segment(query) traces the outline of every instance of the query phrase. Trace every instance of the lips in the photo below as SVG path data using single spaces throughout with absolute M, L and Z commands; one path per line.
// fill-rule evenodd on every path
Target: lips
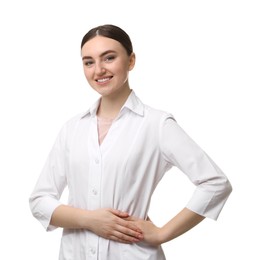
M 112 76 L 108 77 L 106 77 L 97 79 L 96 82 L 99 83 L 103 84 L 111 80 Z

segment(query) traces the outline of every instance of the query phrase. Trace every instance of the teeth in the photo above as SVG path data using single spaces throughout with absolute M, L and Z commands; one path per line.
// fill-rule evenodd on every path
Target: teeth
M 103 79 L 99 79 L 96 81 L 101 83 L 109 80 L 109 78 L 104 78 Z

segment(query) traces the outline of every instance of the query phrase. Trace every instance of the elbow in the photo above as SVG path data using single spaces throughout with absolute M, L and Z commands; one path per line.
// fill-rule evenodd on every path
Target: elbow
M 231 184 L 229 180 L 226 176 L 221 176 L 220 178 L 214 179 L 214 181 L 210 183 L 211 185 L 211 187 L 209 189 L 214 192 L 215 195 L 219 201 L 223 200 L 227 200 L 227 199 L 232 192 L 233 189 Z
M 227 179 L 224 186 L 224 192 L 228 198 L 229 194 L 230 195 L 233 190 L 232 186 L 229 180 Z
M 233 189 L 231 184 L 229 180 L 226 178 L 223 183 L 222 181 L 220 184 L 220 186 L 218 186 L 218 193 L 217 191 L 218 195 L 217 196 L 219 200 L 227 201 L 225 200 L 227 200 L 229 196 L 232 192 Z
M 38 199 L 32 196 L 29 198 L 29 207 L 32 214 L 35 218 L 38 218 L 39 217 L 39 213 L 37 209 L 38 201 Z

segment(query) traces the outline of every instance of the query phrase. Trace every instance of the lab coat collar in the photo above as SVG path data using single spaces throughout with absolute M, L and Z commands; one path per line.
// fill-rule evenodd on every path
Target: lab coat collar
M 132 90 L 124 105 L 123 105 L 121 109 L 120 114 L 127 110 L 129 110 L 140 116 L 144 116 L 144 105 L 141 101 L 136 95 L 134 91 Z M 83 118 L 89 115 L 93 117 L 96 116 L 97 110 L 99 106 L 101 98 L 99 98 L 83 115 L 81 118 Z

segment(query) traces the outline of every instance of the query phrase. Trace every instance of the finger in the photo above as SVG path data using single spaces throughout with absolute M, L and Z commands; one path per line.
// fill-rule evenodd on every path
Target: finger
M 113 235 L 114 236 L 110 236 L 108 239 L 118 242 L 126 244 L 131 244 L 134 242 L 130 242 L 119 238 Z
M 124 218 L 125 220 L 132 221 L 137 221 L 140 219 L 133 216 L 131 216 L 129 215 L 128 217 Z
M 129 217 L 129 214 L 126 212 L 125 212 L 118 210 L 114 209 L 110 209 L 110 212 L 117 216 L 121 218 L 125 218 Z
M 133 223 L 122 221 L 124 222 L 120 225 L 119 223 L 115 228 L 114 231 L 120 232 L 122 234 L 127 236 L 127 240 L 129 236 L 137 239 L 143 239 L 143 235 L 142 230 L 135 226 L 135 224 L 131 224 Z
M 125 227 L 121 227 L 120 230 L 120 232 L 128 237 L 131 237 L 135 238 L 139 240 L 143 239 L 143 235 L 142 232 L 136 231 L 133 230 Z
M 119 231 L 115 231 L 112 236 L 113 237 L 118 241 L 120 242 L 129 243 L 135 243 L 140 241 L 142 239 L 129 235 L 128 235 Z
M 129 230 L 137 232 L 141 234 L 142 234 L 142 230 L 134 224 L 135 223 L 127 220 L 122 219 L 118 219 L 118 224 L 123 227 L 128 229 Z

